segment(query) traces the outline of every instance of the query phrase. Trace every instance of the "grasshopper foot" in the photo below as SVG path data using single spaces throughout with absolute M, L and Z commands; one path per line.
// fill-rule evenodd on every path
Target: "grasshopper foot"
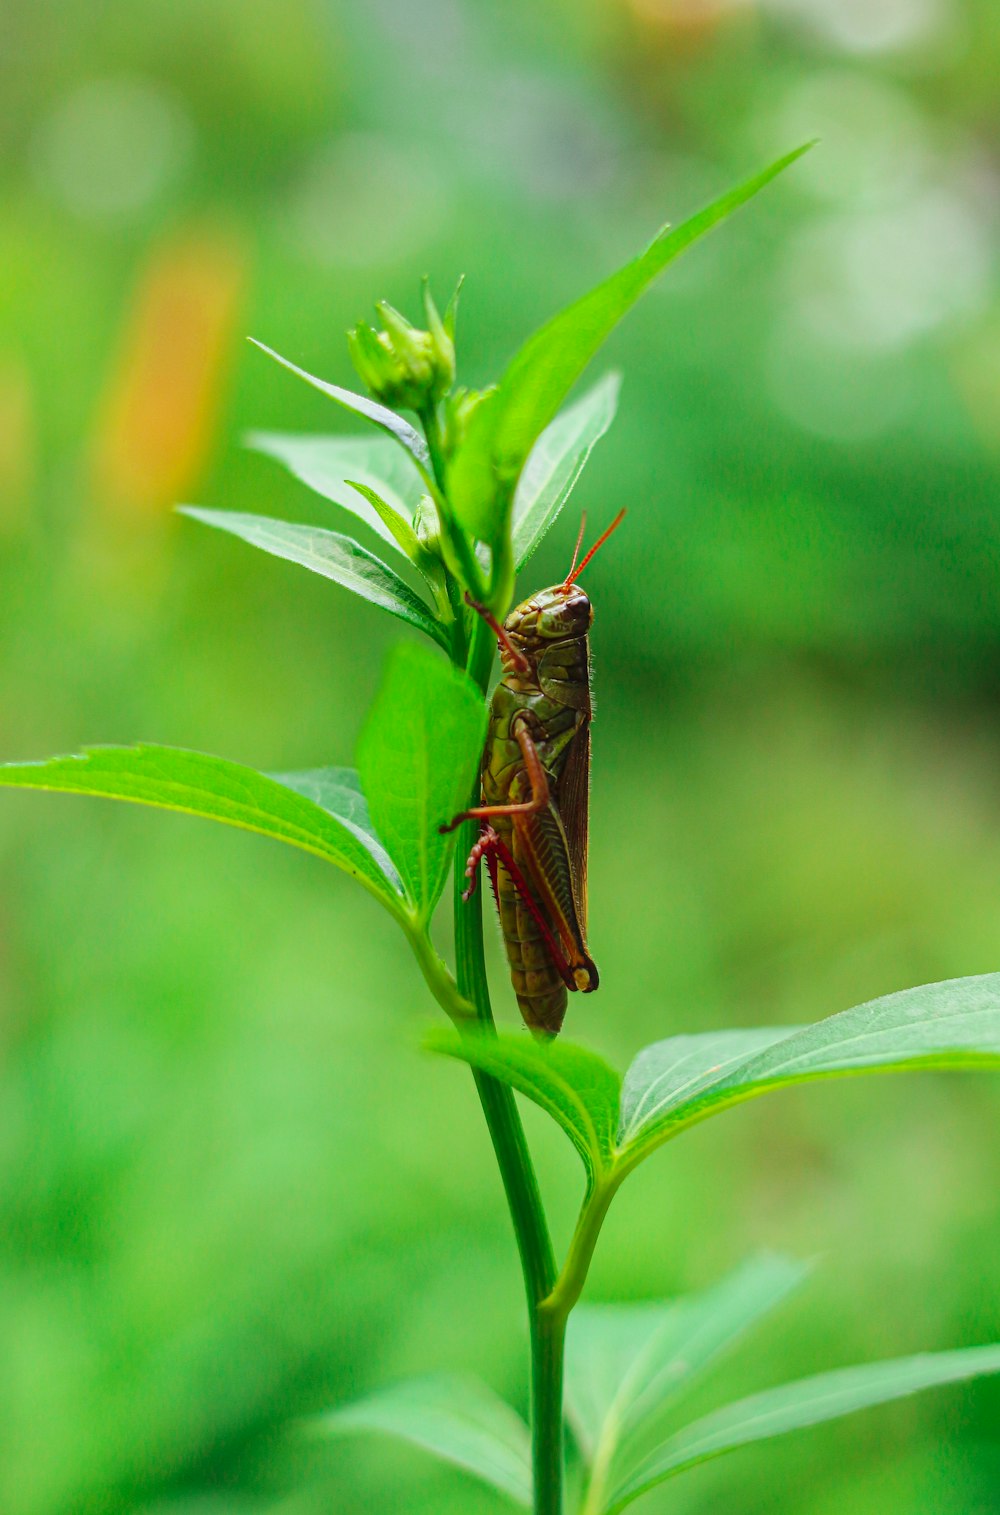
M 469 883 L 462 895 L 462 900 L 467 903 L 475 891 L 480 863 L 484 857 L 489 858 L 495 850 L 498 839 L 496 832 L 490 827 L 486 827 L 483 831 L 479 839 L 473 847 L 470 853 L 465 870 L 465 876 L 469 879 Z

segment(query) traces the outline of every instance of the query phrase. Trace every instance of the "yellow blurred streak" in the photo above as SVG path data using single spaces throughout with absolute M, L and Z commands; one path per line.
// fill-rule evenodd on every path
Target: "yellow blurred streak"
M 6 534 L 19 531 L 26 521 L 28 504 L 36 476 L 37 454 L 37 439 L 35 421 L 35 398 L 27 366 L 20 358 L 7 354 L 0 356 L 0 530 Z
M 728 16 L 736 12 L 745 12 L 752 9 L 754 0 L 624 0 L 626 8 L 644 28 L 677 42 L 698 44 L 711 38 L 719 24 Z
M 217 432 L 246 275 L 246 247 L 235 234 L 200 225 L 156 245 L 140 275 L 126 313 L 119 351 L 99 407 L 94 446 L 94 487 L 101 508 L 110 518 L 137 524 L 160 518 L 196 485 Z

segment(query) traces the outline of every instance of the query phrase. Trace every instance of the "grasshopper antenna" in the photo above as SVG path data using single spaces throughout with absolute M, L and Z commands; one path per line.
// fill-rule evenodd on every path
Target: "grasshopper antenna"
M 578 566 L 575 566 L 575 553 L 574 557 L 574 564 L 562 587 L 568 588 L 579 576 L 600 548 L 620 524 L 626 513 L 625 507 L 623 508 L 586 554 Z
M 572 561 L 566 581 L 566 585 L 572 582 L 586 525 L 586 513 L 584 510 L 581 514 L 580 525 L 573 553 Z

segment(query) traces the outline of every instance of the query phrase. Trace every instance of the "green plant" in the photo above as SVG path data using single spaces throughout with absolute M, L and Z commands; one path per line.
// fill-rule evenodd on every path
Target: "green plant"
M 512 601 L 515 576 L 559 514 L 592 448 L 614 418 L 618 381 L 610 375 L 564 411 L 559 407 L 611 329 L 669 262 L 801 156 L 799 148 L 676 229 L 662 232 L 645 252 L 534 334 L 495 387 L 478 394 L 455 389 L 455 299 L 442 318 L 425 289 L 426 328 L 418 330 L 383 303 L 381 332 L 361 324 L 350 336 L 351 353 L 372 397 L 355 394 L 280 363 L 377 428 L 371 438 L 257 436 L 255 445 L 371 527 L 422 578 L 425 594 L 349 535 L 259 517 L 189 508 L 187 514 L 332 579 L 422 632 L 435 647 L 408 643 L 395 651 L 359 743 L 357 768 L 270 775 L 214 757 L 162 747 L 111 748 L 0 769 L 3 785 L 101 795 L 202 815 L 288 842 L 332 862 L 363 884 L 404 931 L 430 990 L 453 1024 L 428 1036 L 429 1048 L 470 1065 L 492 1139 L 515 1230 L 526 1290 L 532 1361 L 530 1427 L 482 1386 L 437 1377 L 391 1389 L 327 1416 L 320 1429 L 334 1435 L 368 1428 L 404 1436 L 467 1469 L 540 1515 L 558 1515 L 564 1508 L 564 1397 L 578 1455 L 582 1515 L 618 1512 L 652 1486 L 698 1463 L 746 1444 L 942 1383 L 1000 1371 L 1000 1345 L 855 1367 L 764 1392 L 683 1426 L 673 1418 L 680 1398 L 732 1342 L 784 1300 L 804 1271 L 780 1257 L 759 1257 L 707 1294 L 641 1306 L 577 1306 L 603 1220 L 620 1185 L 654 1151 L 695 1123 L 777 1087 L 847 1074 L 935 1066 L 983 1066 L 1000 1062 L 1000 974 L 927 986 L 866 1004 L 805 1029 L 754 1029 L 671 1037 L 640 1052 L 624 1078 L 586 1048 L 495 1031 L 484 965 L 480 893 L 463 903 L 457 867 L 453 972 L 435 949 L 428 930 L 455 857 L 455 838 L 440 827 L 475 796 L 494 646 L 489 628 L 464 602 L 468 594 L 502 619 Z M 539 1104 L 565 1131 L 584 1165 L 584 1198 L 567 1257 L 557 1266 L 514 1092 Z M 459 859 L 475 840 L 469 823 L 459 832 Z M 418 427 L 401 417 L 395 406 L 415 411 Z

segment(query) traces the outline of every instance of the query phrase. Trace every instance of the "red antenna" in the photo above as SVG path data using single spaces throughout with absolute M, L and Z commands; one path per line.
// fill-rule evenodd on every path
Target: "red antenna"
M 579 576 L 600 548 L 620 524 L 626 513 L 625 507 L 623 508 L 586 554 L 581 562 L 576 567 L 574 553 L 574 564 L 563 586 L 568 588 Z
M 566 582 L 571 584 L 576 565 L 586 525 L 586 513 L 585 511 L 581 513 L 580 525 L 575 545 L 571 564 Z

